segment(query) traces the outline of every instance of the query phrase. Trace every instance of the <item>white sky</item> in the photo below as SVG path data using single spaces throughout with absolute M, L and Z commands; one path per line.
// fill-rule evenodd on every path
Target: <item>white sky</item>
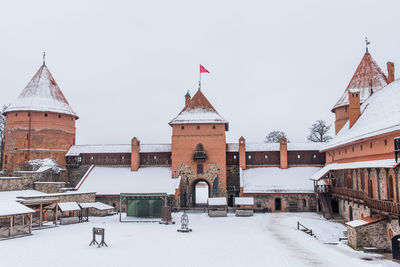
M 305 141 L 311 124 L 319 118 L 334 123 L 334 115 L 329 111 L 344 91 L 365 51 L 365 35 L 371 40 L 370 53 L 386 73 L 386 61 L 392 60 L 397 68 L 400 63 L 400 37 L 398 33 L 400 1 L 345 0 L 327 1 L 314 0 L 272 1 L 218 1 L 212 0 L 190 1 L 165 1 L 158 1 L 19 1 L 3 2 L 0 9 L 0 104 L 12 103 L 41 65 L 42 50 L 47 52 L 46 63 L 72 107 L 80 117 L 77 123 L 77 144 L 108 143 L 130 143 L 131 137 L 136 136 L 144 143 L 163 143 L 171 141 L 171 129 L 168 123 L 183 108 L 186 89 L 193 95 L 197 89 L 199 64 L 203 64 L 212 74 L 203 75 L 203 91 L 213 105 L 230 123 L 230 130 L 227 134 L 227 142 L 235 142 L 242 135 L 250 142 L 261 142 L 269 131 L 276 129 L 285 131 L 291 141 Z

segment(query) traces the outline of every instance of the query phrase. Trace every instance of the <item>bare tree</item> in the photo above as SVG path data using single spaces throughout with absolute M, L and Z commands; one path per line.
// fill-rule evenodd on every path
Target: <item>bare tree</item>
M 0 110 L 0 170 L 2 170 L 3 164 L 4 142 L 5 128 L 6 117 L 3 114 L 3 112 L 7 109 L 8 105 L 3 105 L 3 106 Z
M 310 141 L 315 142 L 326 142 L 333 138 L 332 137 L 328 135 L 331 125 L 327 125 L 325 121 L 321 120 L 317 120 L 312 126 L 310 129 L 310 135 L 306 138 Z
M 286 134 L 282 131 L 276 130 L 269 132 L 268 135 L 266 137 L 264 142 L 267 143 L 279 143 L 281 138 L 284 137 L 287 139 L 287 138 Z M 286 141 L 289 142 L 289 140 Z

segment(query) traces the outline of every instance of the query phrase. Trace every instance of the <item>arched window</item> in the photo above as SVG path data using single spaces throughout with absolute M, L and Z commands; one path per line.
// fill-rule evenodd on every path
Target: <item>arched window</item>
M 200 143 L 198 145 L 197 143 L 196 150 L 197 151 L 204 151 L 203 145 Z
M 203 174 L 203 164 L 198 164 L 197 167 L 197 174 Z

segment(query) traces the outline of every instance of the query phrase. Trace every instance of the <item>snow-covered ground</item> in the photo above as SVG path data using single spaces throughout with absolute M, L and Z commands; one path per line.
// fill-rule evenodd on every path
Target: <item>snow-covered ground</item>
M 156 223 L 120 223 L 117 216 L 98 218 L 90 217 L 90 222 L 35 231 L 33 236 L 9 240 L 0 242 L 0 266 L 99 266 L 263 266 L 397 266 L 395 262 L 379 259 L 380 255 L 368 254 L 354 251 L 345 244 L 331 245 L 325 243 L 337 242 L 345 229 L 343 225 L 326 221 L 317 214 L 309 213 L 287 213 L 257 214 L 253 217 L 236 217 L 232 214 L 222 218 L 209 218 L 207 214 L 189 214 L 189 226 L 194 231 L 190 233 L 178 233 L 180 213 L 173 215 L 177 225 L 163 225 Z M 109 247 L 101 248 L 89 245 L 92 238 L 92 227 L 102 227 L 106 228 L 105 239 Z M 313 229 L 318 239 L 296 230 L 297 220 Z M 366 257 L 373 261 L 362 260 Z

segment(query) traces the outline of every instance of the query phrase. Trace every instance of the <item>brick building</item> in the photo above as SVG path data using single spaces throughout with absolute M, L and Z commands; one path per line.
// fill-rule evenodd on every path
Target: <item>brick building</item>
M 322 147 L 321 151 L 326 153 L 326 166 L 311 177 L 316 183 L 321 182 L 323 183 L 316 187 L 317 196 L 322 210 L 328 218 L 336 213 L 348 221 L 349 233 L 349 244 L 355 248 L 369 246 L 374 246 L 385 249 L 390 250 L 391 244 L 390 240 L 394 233 L 399 233 L 400 229 L 399 224 L 400 209 L 399 200 L 399 167 L 394 151 L 396 139 L 400 134 L 400 126 L 399 121 L 400 109 L 398 103 L 400 96 L 400 81 L 394 79 L 394 63 L 387 62 L 387 76 L 381 70 L 367 50 L 343 95 L 332 110 L 336 114 L 335 129 L 336 135 L 333 140 Z
M 69 104 L 46 65 L 43 64 L 19 96 L 4 112 L 6 119 L 5 129 L 4 164 L 4 169 L 9 170 L 15 170 L 21 164 L 32 159 L 37 159 L 52 158 L 60 165 L 65 166 L 65 155 L 69 148 L 75 144 L 75 122 L 78 118 L 77 114 L 73 111 Z

